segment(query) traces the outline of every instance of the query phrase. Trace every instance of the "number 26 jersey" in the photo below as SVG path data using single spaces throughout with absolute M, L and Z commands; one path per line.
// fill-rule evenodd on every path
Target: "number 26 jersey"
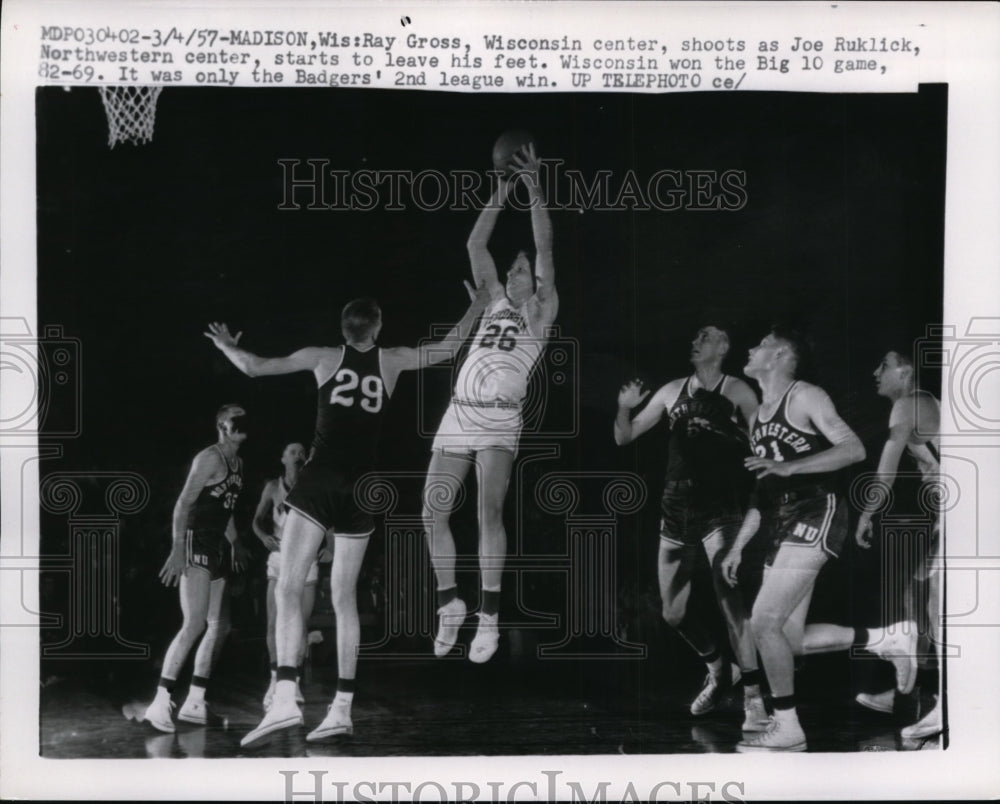
M 366 471 L 374 466 L 378 439 L 388 398 L 382 371 L 382 349 L 374 347 L 362 352 L 345 343 L 341 362 L 334 373 L 318 389 L 316 428 L 310 461 L 335 464 L 340 468 Z
M 544 348 L 546 339 L 532 332 L 527 311 L 527 302 L 516 309 L 505 296 L 490 304 L 485 312 L 459 373 L 455 388 L 455 397 L 463 401 L 481 404 L 497 402 L 519 403 L 526 395 L 531 372 Z

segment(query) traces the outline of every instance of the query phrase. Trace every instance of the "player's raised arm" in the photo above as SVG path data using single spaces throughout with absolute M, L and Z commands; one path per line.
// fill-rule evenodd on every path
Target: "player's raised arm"
M 386 372 L 386 381 L 391 393 L 400 372 L 408 370 L 414 370 L 441 363 L 454 357 L 470 334 L 473 324 L 489 303 L 491 296 L 489 289 L 484 285 L 474 288 L 466 281 L 465 286 L 470 298 L 470 304 L 463 316 L 442 340 L 434 343 L 423 344 L 418 347 L 399 347 L 384 349 L 383 354 L 383 367 Z
M 484 285 L 492 298 L 497 298 L 503 294 L 504 289 L 499 280 L 496 266 L 493 258 L 488 249 L 488 243 L 499 215 L 507 199 L 510 188 L 510 182 L 501 177 L 496 190 L 485 207 L 481 211 L 467 241 L 467 247 L 475 286 Z
M 243 332 L 232 335 L 225 323 L 212 322 L 208 326 L 208 331 L 204 333 L 227 358 L 242 372 L 250 377 L 287 374 L 302 371 L 314 371 L 321 361 L 324 350 L 318 347 L 308 347 L 297 351 L 286 357 L 267 358 L 256 355 L 237 345 Z
M 539 177 L 540 161 L 535 151 L 533 143 L 529 143 L 520 151 L 512 156 L 512 162 L 516 167 L 530 198 L 530 210 L 536 254 L 535 267 L 536 289 L 535 297 L 546 310 L 546 316 L 550 321 L 554 321 L 558 306 L 552 249 L 552 225 L 545 198 L 540 185 Z
M 673 381 L 660 388 L 643 410 L 633 418 L 630 413 L 650 394 L 648 390 L 644 391 L 640 380 L 633 380 L 621 387 L 618 398 L 618 408 L 614 425 L 614 435 L 616 443 L 620 446 L 627 444 L 639 437 L 659 422 L 667 407 L 667 403 L 672 395 L 675 399 L 679 389 L 678 383 Z

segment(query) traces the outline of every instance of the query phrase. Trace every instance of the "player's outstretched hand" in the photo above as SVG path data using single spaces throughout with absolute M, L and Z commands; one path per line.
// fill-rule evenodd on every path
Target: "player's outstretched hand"
M 162 583 L 166 586 L 175 586 L 179 584 L 179 581 L 186 567 L 186 557 L 183 549 L 179 549 L 173 548 L 171 552 L 160 571 L 159 576 Z
M 489 302 L 491 297 L 490 291 L 485 282 L 480 282 L 475 288 L 468 280 L 463 280 L 466 289 L 470 299 L 474 306 L 478 308 L 485 308 Z
M 872 526 L 871 515 L 866 513 L 862 513 L 859 519 L 855 535 L 855 539 L 858 546 L 864 549 L 871 549 L 873 532 Z
M 225 323 L 213 322 L 208 325 L 208 331 L 203 334 L 212 340 L 216 347 L 221 349 L 227 346 L 237 346 L 242 335 L 242 331 L 233 336 L 229 331 L 228 327 Z
M 720 563 L 720 571 L 724 580 L 732 587 L 736 587 L 738 580 L 738 570 L 741 562 L 742 554 L 741 550 L 731 549 Z
M 633 409 L 637 406 L 649 395 L 650 391 L 643 388 L 642 380 L 634 379 L 622 386 L 618 396 L 618 403 L 619 407 L 629 410 Z
M 774 460 L 766 458 L 754 457 L 749 457 L 744 462 L 745 468 L 755 473 L 756 478 L 760 479 L 769 475 L 781 477 L 789 477 L 792 473 L 792 469 L 789 463 Z
M 511 156 L 510 162 L 515 168 L 514 177 L 520 176 L 530 189 L 537 188 L 539 181 L 538 175 L 541 165 L 541 161 L 537 155 L 533 143 L 528 143 L 517 151 Z

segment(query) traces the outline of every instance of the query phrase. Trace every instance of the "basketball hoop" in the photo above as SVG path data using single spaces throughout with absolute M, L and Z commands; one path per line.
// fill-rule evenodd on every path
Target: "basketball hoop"
M 99 91 L 107 115 L 109 131 L 108 144 L 112 149 L 118 142 L 130 142 L 136 145 L 148 142 L 152 139 L 155 121 L 156 104 L 162 88 L 157 86 L 100 86 Z

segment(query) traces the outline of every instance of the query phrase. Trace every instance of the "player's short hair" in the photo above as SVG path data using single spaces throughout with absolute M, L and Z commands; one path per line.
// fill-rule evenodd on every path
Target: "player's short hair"
M 913 368 L 914 364 L 911 351 L 900 346 L 902 345 L 891 345 L 888 351 L 896 355 L 901 366 L 906 366 Z
M 353 300 L 344 306 L 341 317 L 341 329 L 345 338 L 352 341 L 362 341 L 371 336 L 381 320 L 381 309 L 375 300 L 370 298 L 362 298 Z
M 790 347 L 795 358 L 794 376 L 802 377 L 810 372 L 811 368 L 813 352 L 813 345 L 811 337 L 801 329 L 788 323 L 777 323 L 772 326 L 771 331 L 772 336 L 784 342 Z
M 215 419 L 216 428 L 223 423 L 234 409 L 238 409 L 245 410 L 242 404 L 235 403 L 227 403 L 221 406 L 217 411 Z

